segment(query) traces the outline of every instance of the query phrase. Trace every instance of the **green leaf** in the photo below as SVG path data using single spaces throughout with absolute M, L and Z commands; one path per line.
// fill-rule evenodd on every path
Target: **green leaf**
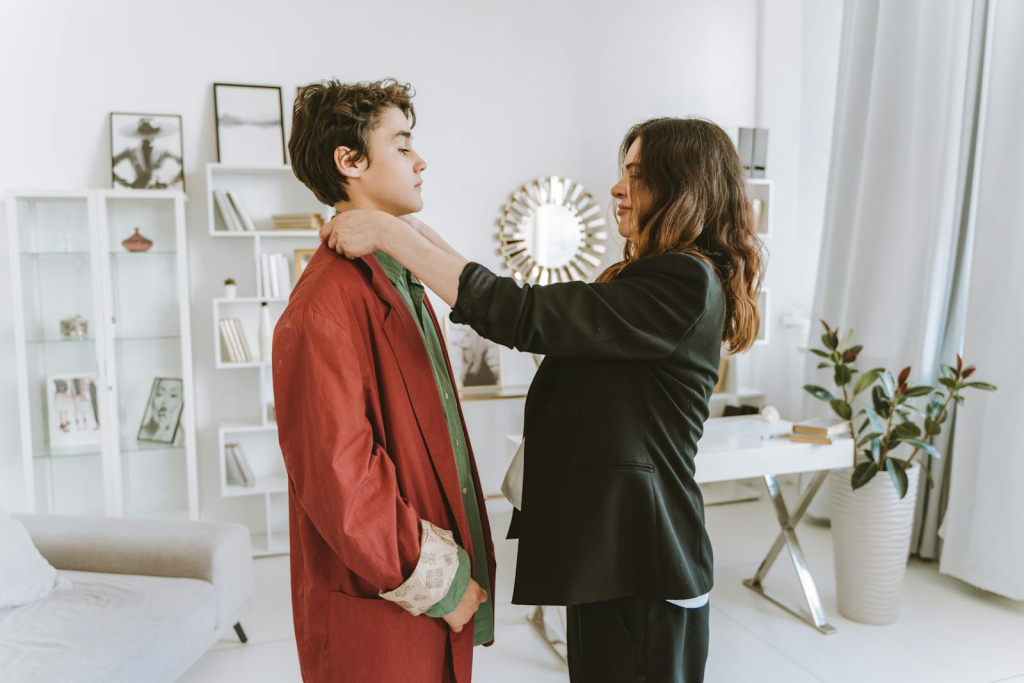
M 845 348 L 850 339 L 854 330 L 850 329 L 844 336 L 838 346 L 840 348 Z
M 849 367 L 845 365 L 837 365 L 835 369 L 834 378 L 836 385 L 841 387 L 849 383 L 852 378 L 852 374 Z
M 956 370 L 952 367 L 948 365 L 943 364 L 939 367 L 943 376 L 952 380 L 955 380 L 957 376 Z
M 921 431 L 919 427 L 912 422 L 905 422 L 896 426 L 893 433 L 896 437 L 904 440 L 916 438 L 921 435 Z
M 877 380 L 880 375 L 880 370 L 874 369 L 865 373 L 859 378 L 854 387 L 854 394 L 855 396 L 861 393 Z
M 837 400 L 830 392 L 819 386 L 813 385 L 804 385 L 803 389 L 813 395 L 817 398 L 824 401 L 832 401 Z
M 993 392 L 998 390 L 996 386 L 988 383 L 982 382 L 971 382 L 964 385 L 966 387 L 974 388 L 986 391 L 993 391 Z
M 865 419 L 863 423 L 860 426 L 857 432 L 857 436 L 859 436 L 867 427 L 870 423 L 869 419 Z
M 941 454 L 939 452 L 933 445 L 919 439 L 911 439 L 905 439 L 905 442 L 923 451 L 936 458 L 941 458 Z
M 958 394 L 954 394 L 953 396 L 953 400 L 959 405 L 964 405 L 965 399 L 962 395 Z
M 946 377 L 938 378 L 938 382 L 942 385 L 952 390 L 955 390 L 957 385 L 956 381 L 952 379 Z
M 886 461 L 886 467 L 889 472 L 891 478 L 896 487 L 900 499 L 904 498 L 907 492 L 909 483 L 908 478 L 903 466 L 895 459 L 889 457 Z
M 829 349 L 835 351 L 838 345 L 838 341 L 834 333 L 827 333 L 821 336 L 821 340 L 824 346 Z
M 849 420 L 852 418 L 853 412 L 851 407 L 845 400 L 839 399 L 835 399 L 829 402 L 833 410 L 838 416 L 845 420 Z
M 876 464 L 880 462 L 881 458 L 881 438 L 872 442 L 871 450 L 869 452 L 869 456 Z
M 941 425 L 934 420 L 930 418 L 925 418 L 925 433 L 930 436 L 938 435 L 942 430 Z
M 887 419 L 890 413 L 891 405 L 889 401 L 884 395 L 884 391 L 880 385 L 876 385 L 872 391 L 872 401 L 874 409 L 880 416 Z
M 819 356 L 826 358 L 830 358 L 831 354 L 825 352 L 817 349 L 811 349 L 811 352 Z
M 911 387 L 904 395 L 909 398 L 924 396 L 931 394 L 934 390 L 933 387 L 921 385 L 919 386 Z
M 855 469 L 851 478 L 851 487 L 855 490 L 867 484 L 875 475 L 878 471 L 878 465 L 874 462 L 869 461 L 860 464 Z
M 875 410 L 865 406 L 864 411 L 870 422 L 874 431 L 879 432 L 884 434 L 886 430 L 885 426 L 885 422 Z
M 884 436 L 884 434 L 877 432 L 873 432 L 866 435 L 859 440 L 857 444 L 858 448 L 862 446 L 872 440 Z
M 860 345 L 855 345 L 848 350 L 852 351 L 856 356 L 860 353 L 864 346 Z
M 832 363 L 826 362 L 822 362 L 818 364 L 817 369 L 827 368 L 832 366 Z
M 889 371 L 883 371 L 880 376 L 882 381 L 882 385 L 886 396 L 891 399 L 894 394 L 896 389 L 894 379 Z

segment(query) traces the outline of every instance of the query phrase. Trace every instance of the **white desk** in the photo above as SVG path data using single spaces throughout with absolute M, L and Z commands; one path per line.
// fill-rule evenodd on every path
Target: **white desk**
M 758 415 L 709 419 L 697 449 L 695 478 L 698 484 L 759 477 L 764 479 L 781 529 L 753 578 L 744 580 L 744 585 L 803 620 L 823 634 L 835 634 L 835 628 L 828 624 L 817 590 L 794 530 L 831 470 L 851 466 L 853 457 L 851 438 L 839 438 L 831 445 L 796 443 L 785 437 L 762 439 L 759 435 L 759 426 L 763 424 Z M 763 589 L 762 581 L 784 547 L 788 550 L 806 599 L 807 610 Z M 797 500 L 792 512 L 788 510 L 781 494 L 777 480 L 778 476 L 793 473 L 815 473 L 812 481 Z M 539 606 L 529 619 L 558 654 L 564 658 L 564 618 L 560 629 L 550 620 L 548 611 Z M 521 435 L 509 435 L 508 439 L 513 455 L 521 440 Z

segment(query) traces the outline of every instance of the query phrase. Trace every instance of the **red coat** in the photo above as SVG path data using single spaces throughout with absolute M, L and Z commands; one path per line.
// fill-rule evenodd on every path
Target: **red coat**
M 492 587 L 496 585 L 493 545 L 475 462 L 473 472 L 486 546 L 482 555 L 473 549 L 446 422 L 429 361 L 415 320 L 373 255 L 352 262 L 321 246 L 306 268 L 275 330 L 273 345 L 273 376 L 280 443 L 288 473 L 293 614 L 303 680 L 402 683 L 435 683 L 446 680 L 446 659 L 450 657 L 458 683 L 469 682 L 472 668 L 473 621 L 456 635 L 442 619 L 413 615 L 377 595 L 401 585 L 417 565 L 420 549 L 420 518 L 453 532 L 457 542 L 478 560 L 485 557 Z M 424 301 L 436 329 L 438 324 L 428 301 Z

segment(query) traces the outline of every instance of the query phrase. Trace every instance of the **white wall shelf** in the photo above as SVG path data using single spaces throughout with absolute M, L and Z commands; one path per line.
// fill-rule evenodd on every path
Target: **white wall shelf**
M 28 510 L 43 513 L 173 517 L 198 519 L 199 514 L 187 252 L 183 194 L 174 191 L 126 190 L 41 191 L 11 191 L 7 197 L 21 437 L 21 467 Z M 151 391 L 157 378 L 176 379 L 165 403 L 171 442 L 139 441 L 140 424 L 146 419 L 159 429 L 166 420 L 152 411 Z M 60 322 L 74 315 L 83 316 L 89 327 L 84 339 L 61 338 Z M 148 252 L 128 252 L 120 243 L 137 229 L 154 243 Z
M 275 297 L 267 286 L 263 271 L 263 254 L 284 254 L 291 287 L 298 279 L 294 257 L 296 250 L 312 250 L 319 246 L 318 230 L 275 230 L 271 216 L 286 213 L 317 213 L 325 217 L 333 210 L 318 203 L 312 193 L 297 180 L 288 165 L 250 166 L 207 164 L 207 234 L 219 238 L 231 238 L 250 252 L 250 258 L 230 261 L 239 270 L 220 274 L 236 280 L 239 296 L 212 298 L 213 332 L 212 346 L 217 370 L 258 373 L 259 391 L 236 397 L 239 405 L 251 404 L 252 421 L 224 422 L 218 426 L 218 489 L 223 499 L 261 501 L 262 525 L 252 524 L 253 556 L 281 554 L 289 552 L 287 529 L 287 499 L 288 481 L 278 440 L 277 427 L 271 416 L 274 398 L 271 363 L 260 359 L 259 324 L 262 305 L 267 304 L 273 326 L 287 305 L 289 291 Z M 242 203 L 257 230 L 240 232 L 228 230 L 216 206 L 213 190 L 231 191 Z M 232 363 L 221 339 L 220 320 L 230 318 L 240 320 L 252 360 Z M 227 443 L 238 443 L 253 471 L 256 485 L 244 486 L 227 482 Z

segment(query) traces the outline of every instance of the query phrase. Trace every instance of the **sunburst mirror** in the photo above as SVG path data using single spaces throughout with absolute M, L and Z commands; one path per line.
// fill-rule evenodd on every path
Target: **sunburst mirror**
M 607 237 L 606 222 L 600 207 L 582 185 L 568 178 L 551 176 L 531 181 L 515 191 L 504 208 L 499 223 L 500 254 L 516 279 L 523 283 L 543 284 L 587 279 L 600 264 Z

